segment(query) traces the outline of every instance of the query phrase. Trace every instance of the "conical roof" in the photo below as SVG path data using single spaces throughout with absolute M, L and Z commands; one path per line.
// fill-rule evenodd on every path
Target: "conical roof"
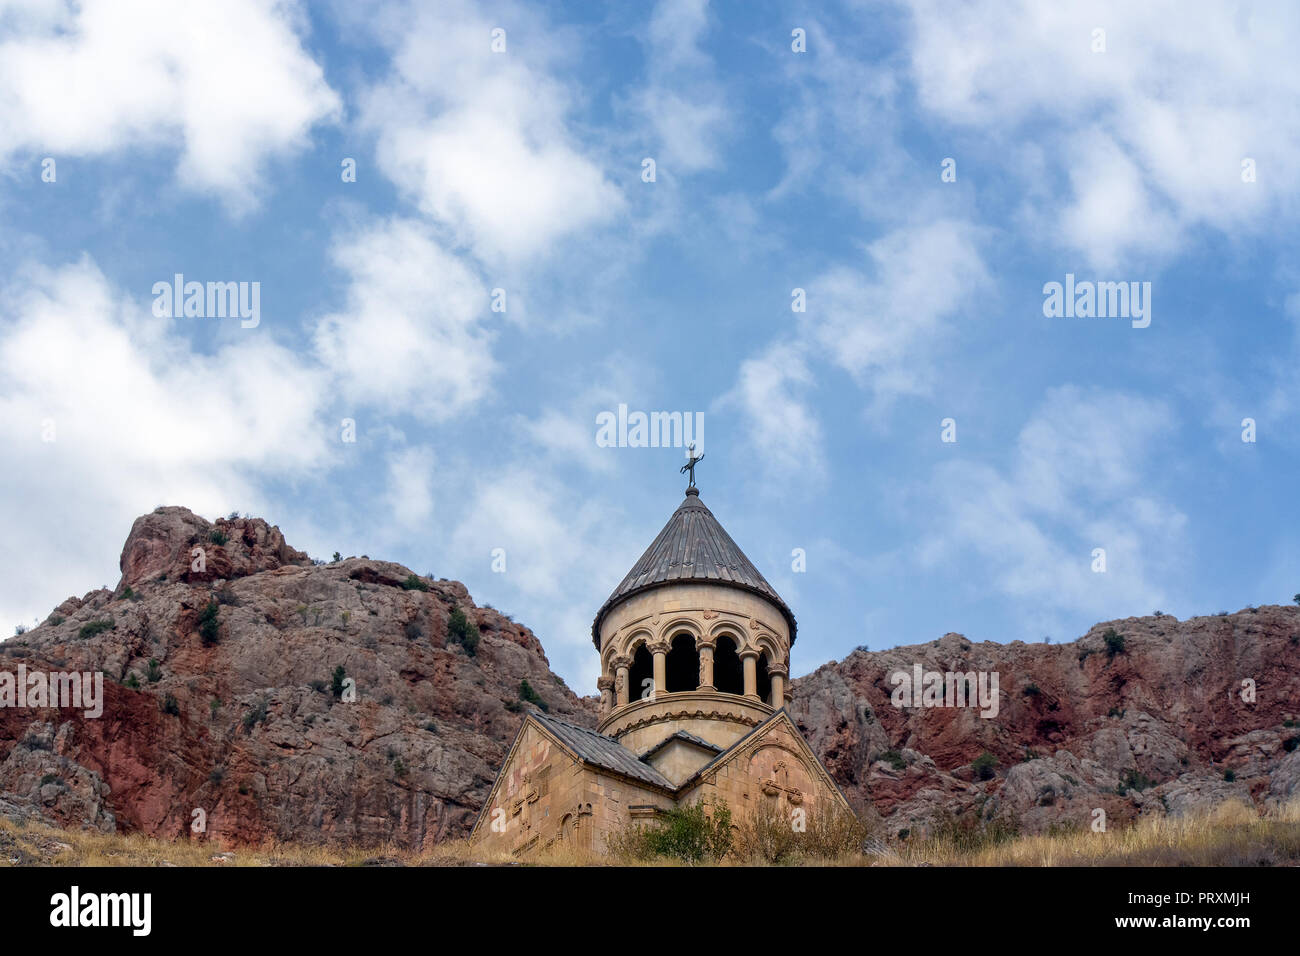
M 697 488 L 687 488 L 686 498 L 670 518 L 658 535 L 598 611 L 592 626 L 593 643 L 600 647 L 600 626 L 604 617 L 615 605 L 632 596 L 654 588 L 680 582 L 696 581 L 734 587 L 755 593 L 773 603 L 781 612 L 788 623 L 791 645 L 795 640 L 796 626 L 793 614 L 783 600 L 755 567 L 700 499 Z

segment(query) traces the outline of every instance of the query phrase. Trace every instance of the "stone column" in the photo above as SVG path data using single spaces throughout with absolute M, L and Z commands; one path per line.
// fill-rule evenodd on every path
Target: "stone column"
M 769 703 L 775 709 L 781 709 L 785 702 L 785 679 L 788 672 L 786 666 L 782 664 L 774 664 L 769 666 L 769 674 L 771 681 L 771 699 Z
M 616 706 L 625 706 L 629 700 L 629 671 L 631 660 L 628 656 L 618 656 L 613 659 L 612 663 L 616 672 Z
M 696 649 L 699 655 L 700 672 L 698 690 L 715 690 L 713 681 L 714 675 L 713 671 L 715 643 L 712 639 L 696 638 Z
M 601 676 L 597 682 L 601 700 L 601 716 L 606 714 L 614 707 L 614 691 L 615 683 L 614 679 L 608 676 Z
M 654 690 L 656 696 L 667 692 L 666 683 L 666 658 L 669 648 L 667 641 L 660 640 L 646 645 L 653 656 L 653 668 Z
M 759 699 L 756 691 L 757 683 L 756 661 L 758 656 L 758 651 L 751 649 L 746 649 L 741 651 L 739 655 L 743 662 L 744 696 L 755 700 Z

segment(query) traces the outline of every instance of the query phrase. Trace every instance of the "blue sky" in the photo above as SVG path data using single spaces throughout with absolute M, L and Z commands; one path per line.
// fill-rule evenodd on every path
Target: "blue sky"
M 666 0 L 655 5 L 469 3 L 300 5 L 236 0 L 221 4 L 0 2 L 0 440 L 8 566 L 0 581 L 0 619 L 30 624 L 67 596 L 117 581 L 117 554 L 135 515 L 181 503 L 210 518 L 235 510 L 264 516 L 312 556 L 371 554 L 454 579 L 538 631 L 554 668 L 582 693 L 595 691 L 590 618 L 681 499 L 681 449 L 597 447 L 596 415 L 618 408 L 704 414 L 703 499 L 793 608 L 801 626 L 792 666 L 799 675 L 862 644 L 878 649 L 961 632 L 976 640 L 1072 640 L 1096 621 L 1159 610 L 1183 616 L 1288 600 L 1300 587 L 1296 485 L 1300 396 L 1300 270 L 1293 257 L 1300 208 L 1299 13 L 1287 4 L 730 3 Z M 189 280 L 259 282 L 261 320 L 154 316 L 152 286 L 180 272 Z M 1045 317 L 1044 284 L 1081 280 L 1151 283 L 1151 319 Z M 492 311 L 492 289 L 505 289 L 506 312 Z M 342 442 L 342 420 L 356 421 L 356 442 Z

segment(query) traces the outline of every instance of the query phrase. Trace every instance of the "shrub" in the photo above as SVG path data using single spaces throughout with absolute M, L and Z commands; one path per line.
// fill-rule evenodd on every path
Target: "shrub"
M 402 584 L 402 587 L 407 590 L 418 590 L 424 592 L 429 591 L 429 585 L 412 572 L 405 580 Z
M 215 598 L 210 600 L 199 616 L 199 628 L 202 644 L 206 647 L 211 647 L 218 643 L 220 637 L 218 616 L 219 612 L 219 605 Z
M 15 625 L 14 634 L 15 638 L 16 637 L 24 635 L 28 629 L 26 625 L 22 624 Z
M 114 623 L 111 618 L 92 621 L 82 626 L 79 630 L 78 637 L 83 639 L 94 636 L 105 631 L 115 627 Z
M 733 840 L 731 810 L 721 802 L 672 808 L 666 811 L 657 822 L 649 824 L 632 824 L 610 839 L 609 848 L 614 854 L 640 860 L 664 857 L 687 863 L 721 860 L 730 852 Z
M 57 627 L 64 623 L 65 618 L 56 614 L 49 617 L 48 622 L 52 627 Z
M 337 699 L 341 699 L 344 688 L 344 682 L 346 677 L 346 673 L 343 665 L 338 665 L 333 672 L 331 682 L 331 689 L 333 696 Z
M 127 586 L 124 590 L 121 596 L 123 600 L 134 600 L 137 596 L 131 587 Z
M 146 674 L 146 678 L 149 683 L 156 683 L 161 679 L 162 675 L 159 663 L 157 659 L 151 658 L 148 663 L 148 668 Z
M 1132 768 L 1127 768 L 1121 775 L 1119 784 L 1116 789 L 1117 794 L 1124 796 L 1130 789 L 1140 792 L 1155 785 L 1156 781 L 1143 773 Z
M 1022 692 L 1024 696 L 1029 697 L 1037 696 L 1041 694 L 1040 688 L 1034 683 L 1030 682 L 1024 687 Z
M 219 546 L 223 546 L 228 542 L 229 538 L 227 534 L 219 529 L 215 529 L 210 532 L 209 537 L 210 542 Z
M 1296 750 L 1297 746 L 1300 746 L 1300 737 L 1291 737 L 1283 742 L 1283 747 L 1286 752 L 1291 752 Z
M 139 689 L 140 685 L 139 681 L 135 673 L 131 672 L 124 683 L 124 686 L 134 690 Z
M 1118 634 L 1112 627 L 1105 632 L 1103 638 L 1108 655 L 1111 659 L 1116 655 L 1125 651 L 1125 636 Z
M 211 770 L 209 777 L 210 782 L 215 785 L 220 785 L 224 778 L 225 769 L 219 766 Z
M 397 757 L 393 762 L 393 769 L 396 776 L 404 778 L 408 775 L 408 770 L 401 758 Z
M 1229 769 L 1224 772 L 1223 778 L 1225 782 L 1235 782 L 1236 778 L 1235 771 L 1231 769 Z
M 219 698 L 213 698 L 210 702 L 210 714 L 212 719 L 215 720 L 219 711 L 221 706 L 221 702 Z
M 982 781 L 991 779 L 996 775 L 997 760 L 995 756 L 989 752 L 985 751 L 973 761 L 971 765 L 976 774 L 977 778 Z
M 972 816 L 958 817 L 947 810 L 936 817 L 931 826 L 930 837 L 937 842 L 949 844 L 960 853 L 974 853 L 989 847 L 1008 842 L 1019 834 L 1019 825 L 1012 821 L 1001 819 L 983 822 Z
M 332 563 L 336 563 L 340 561 L 341 557 L 340 552 L 335 551 L 332 556 Z
M 255 705 L 246 712 L 242 720 L 242 724 L 245 731 L 251 731 L 254 726 L 264 724 L 268 717 L 268 699 L 262 696 Z
M 480 631 L 475 623 L 471 621 L 459 607 L 455 607 L 450 613 L 447 626 L 448 640 L 462 645 L 470 656 L 475 656 L 481 637 Z
M 164 713 L 174 716 L 178 716 L 180 712 L 178 702 L 174 695 L 167 693 L 160 705 L 160 710 Z
M 890 749 L 879 754 L 876 759 L 882 761 L 888 762 L 894 769 L 900 771 L 905 769 L 907 764 L 905 759 L 898 750 Z
M 47 773 L 40 778 L 39 786 L 43 787 L 50 784 L 62 782 L 58 774 L 54 773 Z
M 541 697 L 531 686 L 527 679 L 522 679 L 519 688 L 519 699 L 524 702 L 533 704 L 544 712 L 549 712 L 549 707 Z

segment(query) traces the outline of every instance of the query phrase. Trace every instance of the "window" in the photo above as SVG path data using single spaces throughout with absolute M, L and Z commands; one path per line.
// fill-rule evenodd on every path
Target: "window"
M 771 680 L 769 670 L 768 657 L 766 653 L 761 653 L 756 662 L 756 693 L 760 700 L 771 705 Z
M 743 667 L 734 640 L 724 634 L 718 638 L 714 656 L 714 686 L 721 692 L 740 695 L 744 693 Z
M 634 653 L 630 670 L 628 690 L 629 702 L 648 697 L 654 688 L 653 677 L 653 658 L 645 644 L 641 642 Z
M 678 633 L 672 640 L 666 662 L 666 691 L 671 692 L 678 692 L 694 690 L 699 686 L 699 658 L 693 635 L 686 633 Z

